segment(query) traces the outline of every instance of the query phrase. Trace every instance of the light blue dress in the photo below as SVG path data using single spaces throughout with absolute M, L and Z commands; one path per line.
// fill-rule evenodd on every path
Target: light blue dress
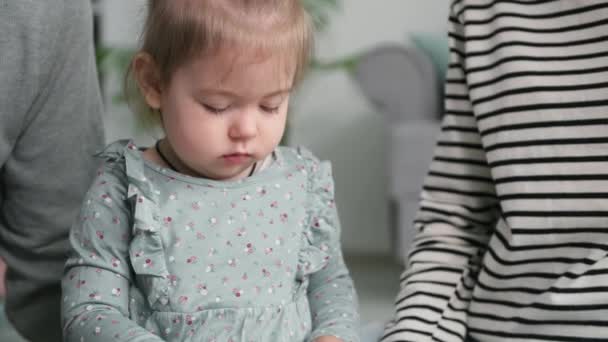
M 265 169 L 243 180 L 224 182 L 186 176 L 158 166 L 143 159 L 141 151 L 130 141 L 112 143 L 101 155 L 105 160 L 84 202 L 80 215 L 71 232 L 72 253 L 67 263 L 63 283 L 63 308 L 64 340 L 72 342 L 109 341 L 308 341 L 324 335 L 336 336 L 346 341 L 359 341 L 356 297 L 352 281 L 343 261 L 339 241 L 340 228 L 334 200 L 333 182 L 329 163 L 321 162 L 305 149 L 276 148 L 274 162 Z

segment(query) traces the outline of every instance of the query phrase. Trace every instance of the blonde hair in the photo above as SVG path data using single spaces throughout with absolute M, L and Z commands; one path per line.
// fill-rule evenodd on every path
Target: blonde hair
M 159 68 L 161 84 L 167 84 L 178 67 L 196 58 L 213 56 L 223 48 L 230 47 L 242 48 L 272 54 L 279 54 L 289 62 L 291 68 L 295 66 L 293 87 L 300 82 L 308 65 L 313 46 L 313 26 L 311 18 L 303 7 L 300 0 L 149 0 L 148 14 L 141 37 L 141 52 L 149 54 Z M 159 123 L 159 114 L 145 104 L 133 78 L 132 62 L 125 76 L 125 92 L 130 104 L 136 104 L 135 111 L 142 115 L 144 120 L 154 124 Z M 136 102 L 132 101 L 134 93 L 137 98 Z

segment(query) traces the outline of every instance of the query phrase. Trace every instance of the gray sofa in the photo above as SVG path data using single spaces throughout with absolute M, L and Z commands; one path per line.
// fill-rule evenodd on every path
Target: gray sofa
M 391 210 L 390 228 L 393 254 L 398 261 L 405 263 L 415 231 L 412 223 L 419 205 L 419 194 L 432 157 L 436 138 L 439 131 L 442 102 L 442 91 L 436 66 L 427 55 L 416 47 L 396 46 L 377 47 L 363 54 L 358 61 L 353 72 L 353 76 L 363 93 L 383 117 L 387 127 L 386 146 L 388 146 L 387 156 L 388 200 Z

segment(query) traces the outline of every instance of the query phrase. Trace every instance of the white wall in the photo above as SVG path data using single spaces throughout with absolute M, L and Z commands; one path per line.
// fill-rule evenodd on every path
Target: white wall
M 325 74 L 312 74 L 302 86 L 293 102 L 290 137 L 291 143 L 306 145 L 321 157 L 329 159 L 333 162 L 336 181 L 338 206 L 341 212 L 344 248 L 349 252 L 362 253 L 389 253 L 389 239 L 386 200 L 386 186 L 384 162 L 384 128 L 381 116 L 374 112 L 361 96 L 355 84 L 344 73 L 334 72 Z M 328 31 L 317 39 L 317 56 L 325 61 L 360 52 L 379 44 L 388 43 L 408 44 L 407 37 L 410 32 L 445 32 L 447 24 L 448 0 L 343 0 L 343 9 L 334 16 Z M 145 0 L 104 0 L 102 7 L 105 12 L 103 25 L 102 38 L 107 45 L 133 46 L 138 36 Z M 124 107 L 110 106 L 106 118 L 107 140 L 133 136 L 136 125 L 128 111 Z M 140 133 L 135 136 L 137 143 L 144 144 L 152 142 L 152 137 Z M 112 93 L 117 90 L 115 83 L 108 91 Z
M 104 13 L 102 25 L 102 38 L 105 44 L 112 46 L 131 47 L 135 45 L 140 33 L 140 28 L 143 22 L 145 13 L 143 6 L 148 2 L 145 0 L 100 0 L 101 11 Z

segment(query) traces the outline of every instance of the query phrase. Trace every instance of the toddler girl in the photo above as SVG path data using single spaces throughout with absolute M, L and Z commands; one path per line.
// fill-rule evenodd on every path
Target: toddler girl
M 358 341 L 356 301 L 352 281 L 342 259 L 339 242 L 339 226 L 330 167 L 305 150 L 277 146 L 284 132 L 290 92 L 301 78 L 312 44 L 310 20 L 298 0 L 151 0 L 140 52 L 134 56 L 130 70 L 151 118 L 157 119 L 166 135 L 151 148 L 141 149 L 128 141 L 113 142 L 101 155 L 104 160 L 70 235 L 72 254 L 67 263 L 63 284 L 63 321 L 64 341 Z

